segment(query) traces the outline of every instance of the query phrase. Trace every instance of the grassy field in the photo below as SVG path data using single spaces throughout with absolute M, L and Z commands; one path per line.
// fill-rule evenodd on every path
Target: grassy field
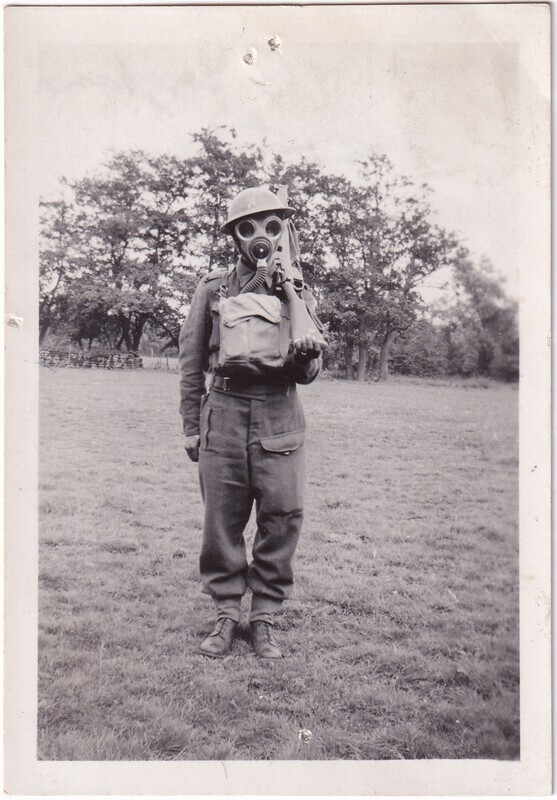
M 211 601 L 199 591 L 198 564 L 202 517 L 196 466 L 187 460 L 180 435 L 176 373 L 142 371 L 123 373 L 43 368 L 41 378 L 39 759 L 328 759 L 517 758 L 519 754 L 518 658 L 517 389 L 496 385 L 488 389 L 401 381 L 363 385 L 324 380 L 300 389 L 309 425 L 306 521 L 296 561 L 296 592 L 278 619 L 278 635 L 286 657 L 277 664 L 256 660 L 246 639 L 238 640 L 229 658 L 213 661 L 196 654 L 196 647 L 214 624 Z

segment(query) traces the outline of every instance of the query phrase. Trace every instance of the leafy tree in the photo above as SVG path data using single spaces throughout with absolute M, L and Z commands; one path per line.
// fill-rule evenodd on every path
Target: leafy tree
M 41 260 L 42 285 L 41 314 L 43 337 L 55 318 L 55 298 L 64 297 L 64 322 L 71 338 L 78 342 L 100 338 L 118 349 L 124 344 L 128 351 L 136 352 L 148 322 L 166 336 L 169 345 L 176 347 L 182 316 L 201 274 L 219 265 L 229 265 L 234 253 L 230 241 L 219 232 L 230 199 L 241 187 L 260 182 L 262 158 L 258 150 L 238 151 L 226 138 L 204 129 L 193 137 L 198 146 L 198 154 L 183 161 L 170 156 L 150 157 L 141 152 L 120 153 L 112 158 L 101 175 L 65 185 L 71 200 L 44 204 L 44 230 Z
M 146 322 L 156 314 L 162 326 L 175 312 L 174 306 L 179 305 L 176 288 L 183 276 L 183 267 L 180 262 L 191 235 L 190 215 L 187 206 L 189 179 L 189 165 L 168 157 L 150 158 L 139 152 L 116 155 L 108 164 L 104 175 L 96 178 L 86 178 L 67 186 L 73 196 L 71 206 L 61 201 L 45 204 L 43 247 L 41 252 L 43 281 L 47 289 L 51 274 L 56 267 L 65 291 L 65 320 L 75 341 L 103 337 L 119 349 L 123 342 L 130 353 L 137 351 Z M 53 292 L 45 291 L 43 318 L 46 325 Z M 53 235 L 58 234 L 57 249 L 52 248 Z M 53 225 L 52 214 L 55 210 L 58 214 Z M 115 326 L 120 335 L 114 336 Z
M 66 300 L 65 293 L 71 280 L 73 263 L 76 254 L 72 251 L 73 233 L 75 222 L 72 207 L 64 198 L 42 203 L 41 222 L 43 237 L 40 253 L 39 296 L 39 343 L 43 342 L 50 329 L 61 326 L 65 317 Z
M 198 151 L 188 160 L 167 156 L 152 157 L 142 152 L 119 153 L 108 162 L 102 174 L 63 185 L 63 197 L 42 204 L 43 237 L 41 250 L 40 331 L 42 342 L 48 331 L 63 332 L 81 346 L 97 340 L 136 353 L 146 327 L 168 347 L 177 347 L 180 324 L 201 275 L 212 268 L 230 265 L 235 259 L 234 246 L 220 231 L 231 198 L 243 187 L 264 183 L 275 189 L 286 183 L 300 236 L 302 268 L 317 294 L 322 318 L 327 321 L 333 346 L 326 359 L 330 367 L 341 360 L 347 377 L 362 379 L 377 365 L 379 379 L 386 379 L 392 350 L 396 370 L 433 373 L 445 367 L 459 374 L 514 375 L 518 369 L 518 340 L 515 308 L 507 300 L 492 267 L 485 260 L 477 268 L 464 248 L 457 251 L 455 238 L 432 221 L 428 187 L 398 176 L 388 158 L 373 154 L 360 164 L 361 172 L 357 181 L 329 174 L 304 158 L 292 165 L 256 147 L 238 148 L 234 129 L 204 129 L 192 136 Z M 420 287 L 425 278 L 446 265 L 453 265 L 457 302 L 441 311 L 440 326 L 424 319 Z
M 129 352 L 137 352 L 145 324 L 156 313 L 172 308 L 174 280 L 180 274 L 179 259 L 190 239 L 190 215 L 187 207 L 189 171 L 189 165 L 167 157 L 149 159 L 142 153 L 119 154 L 109 163 L 107 177 L 82 180 L 74 185 L 76 203 L 81 210 L 75 235 L 79 240 L 84 273 L 91 287 L 98 289 L 99 308 L 104 308 L 105 315 L 116 316 L 122 333 L 115 347 L 124 343 Z
M 251 147 L 244 151 L 235 148 L 229 139 L 235 140 L 236 134 L 234 129 L 224 129 L 219 136 L 215 130 L 204 129 L 192 137 L 199 147 L 199 154 L 191 160 L 190 190 L 193 206 L 193 230 L 195 234 L 189 254 L 206 270 L 229 266 L 235 259 L 235 250 L 230 238 L 222 235 L 220 228 L 226 218 L 228 204 L 236 193 L 242 189 L 257 185 L 264 181 L 263 166 L 263 157 L 258 147 Z
M 280 156 L 274 156 L 268 175 L 268 182 L 272 190 L 277 191 L 282 184 L 288 187 L 288 202 L 296 211 L 294 220 L 299 235 L 301 267 L 305 276 L 318 293 L 323 271 L 327 258 L 327 242 L 328 232 L 326 228 L 325 210 L 329 201 L 327 177 L 318 165 L 308 161 L 303 157 L 299 163 L 287 165 Z
M 448 349 L 449 371 L 454 374 L 467 375 L 483 375 L 511 380 L 518 379 L 519 346 L 516 303 L 507 298 L 501 277 L 497 275 L 491 262 L 484 256 L 476 266 L 467 249 L 460 248 L 454 264 L 454 281 L 456 289 L 456 301 L 442 312 Z
M 436 325 L 428 319 L 419 319 L 399 337 L 393 347 L 391 359 L 391 364 L 393 371 L 405 375 L 428 376 L 437 376 L 447 374 L 448 370 L 448 345 L 444 330 L 440 325 Z
M 324 281 L 328 296 L 327 313 L 333 324 L 343 332 L 346 346 L 346 375 L 351 377 L 354 346 L 358 348 L 358 380 L 365 380 L 370 347 L 374 344 L 380 348 L 378 380 L 387 379 L 390 350 L 396 334 L 406 331 L 418 316 L 422 303 L 418 289 L 424 279 L 438 269 L 451 263 L 455 248 L 455 238 L 430 221 L 429 189 L 424 185 L 416 186 L 406 178 L 397 176 L 391 162 L 384 156 L 371 155 L 361 166 L 361 183 L 353 184 L 344 178 L 328 178 L 329 201 L 325 209 L 329 247 L 336 264 L 327 271 Z

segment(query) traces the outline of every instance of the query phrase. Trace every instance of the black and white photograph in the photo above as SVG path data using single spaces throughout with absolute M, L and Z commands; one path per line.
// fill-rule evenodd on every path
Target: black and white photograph
M 541 3 L 424 5 L 11 7 L 5 11 L 6 53 L 7 300 L 6 309 L 7 599 L 7 789 L 17 793 L 543 794 L 550 790 L 550 436 L 550 8 Z

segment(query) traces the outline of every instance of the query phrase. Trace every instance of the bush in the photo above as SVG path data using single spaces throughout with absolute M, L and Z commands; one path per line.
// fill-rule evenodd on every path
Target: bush
M 420 320 L 403 335 L 399 336 L 393 345 L 390 362 L 393 372 L 403 375 L 410 375 L 428 377 L 448 374 L 448 344 L 442 329 L 435 326 L 427 320 Z

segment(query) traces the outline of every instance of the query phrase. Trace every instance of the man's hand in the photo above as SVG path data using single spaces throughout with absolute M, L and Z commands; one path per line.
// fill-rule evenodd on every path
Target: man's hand
M 314 328 L 310 328 L 305 335 L 294 342 L 295 359 L 299 363 L 306 363 L 319 357 L 322 351 L 326 349 L 327 343 L 319 333 Z
M 185 436 L 185 447 L 187 454 L 191 461 L 198 462 L 199 454 L 200 436 L 196 434 L 197 435 Z

